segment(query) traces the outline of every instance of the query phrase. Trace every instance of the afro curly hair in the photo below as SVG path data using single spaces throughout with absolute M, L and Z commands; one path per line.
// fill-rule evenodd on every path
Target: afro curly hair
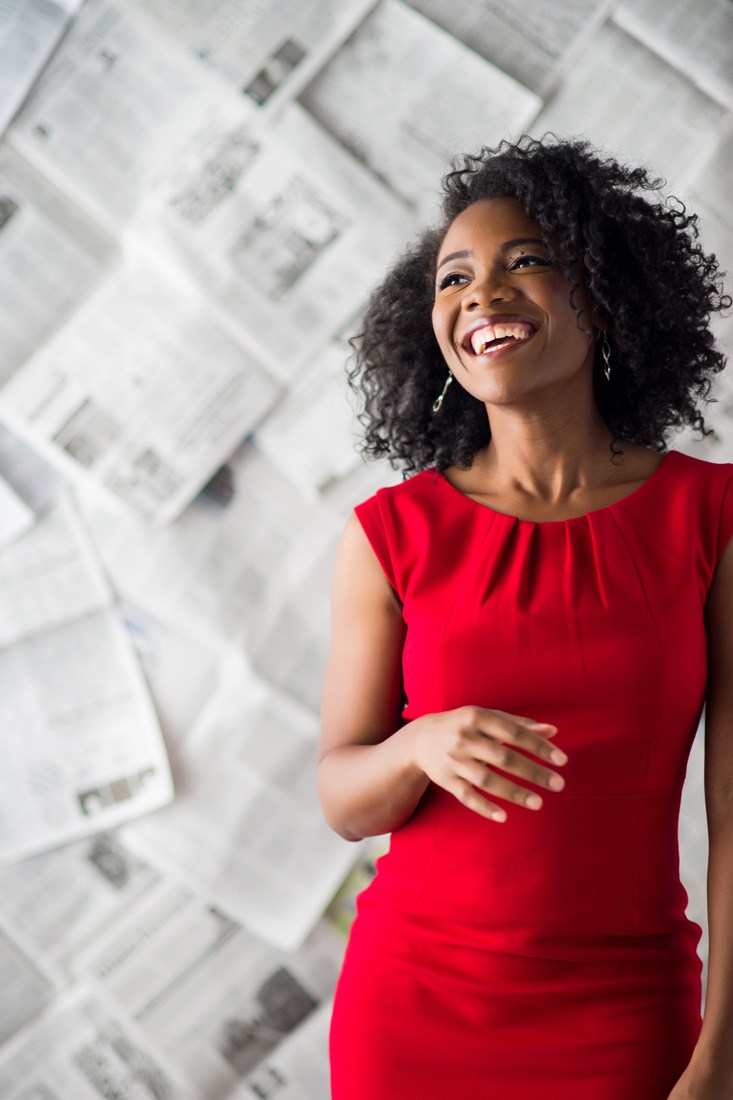
M 438 416 L 431 409 L 446 380 L 446 366 L 432 329 L 435 266 L 441 242 L 451 222 L 474 201 L 513 196 L 542 229 L 553 259 L 568 279 L 568 299 L 581 320 L 573 295 L 582 280 L 605 319 L 614 367 L 612 379 L 606 382 L 597 350 L 593 382 L 596 405 L 614 437 L 664 451 L 670 430 L 687 424 L 709 435 L 699 404 L 709 397 L 712 376 L 724 368 L 726 359 L 716 347 L 709 323 L 712 313 L 730 308 L 715 256 L 706 254 L 698 242 L 697 218 L 678 199 L 661 197 L 662 180 L 654 179 L 642 167 L 629 167 L 603 156 L 586 141 L 566 141 L 549 134 L 538 140 L 525 135 L 516 143 L 504 142 L 455 161 L 443 181 L 442 224 L 428 230 L 401 256 L 368 301 L 361 333 L 350 341 L 355 354 L 348 378 L 352 389 L 361 395 L 362 452 L 369 457 L 385 457 L 406 475 L 428 468 L 469 467 L 475 454 L 490 441 L 490 430 L 485 405 L 456 384 L 449 388 Z

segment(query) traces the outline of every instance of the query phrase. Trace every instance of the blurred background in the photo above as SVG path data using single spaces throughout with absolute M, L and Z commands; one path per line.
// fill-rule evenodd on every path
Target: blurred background
M 733 3 L 729 0 L 410 0 L 0 0 L 0 558 L 0 712 L 3 728 L 0 808 L 0 1097 L 15 1100 L 326 1099 L 328 1012 L 357 892 L 368 883 L 385 838 L 353 846 L 328 832 L 313 788 L 320 684 L 328 640 L 330 570 L 340 530 L 353 505 L 400 476 L 386 465 L 362 463 L 345 368 L 368 292 L 407 242 L 436 218 L 439 182 L 453 156 L 526 133 L 584 137 L 623 160 L 644 163 L 699 216 L 702 240 L 728 270 L 733 268 Z M 705 926 L 705 824 L 699 735 L 690 761 L 681 828 L 681 857 L 692 917 Z M 707 414 L 714 436 L 680 433 L 668 445 L 717 461 L 733 461 L 733 380 L 722 376 Z M 723 348 L 733 349 L 731 317 L 715 322 Z

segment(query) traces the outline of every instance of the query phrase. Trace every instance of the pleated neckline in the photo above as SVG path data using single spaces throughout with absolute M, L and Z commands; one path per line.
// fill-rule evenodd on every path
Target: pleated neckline
M 449 482 L 442 472 L 435 470 L 431 471 L 437 475 L 438 482 L 443 485 L 450 494 L 470 507 L 478 509 L 500 520 L 537 526 L 553 526 L 571 524 L 623 508 L 626 504 L 654 488 L 669 463 L 669 459 L 679 453 L 675 451 L 668 451 L 663 456 L 655 470 L 635 489 L 613 502 L 595 509 L 591 509 L 578 515 L 555 520 L 540 520 L 530 519 L 499 511 L 468 496 Z

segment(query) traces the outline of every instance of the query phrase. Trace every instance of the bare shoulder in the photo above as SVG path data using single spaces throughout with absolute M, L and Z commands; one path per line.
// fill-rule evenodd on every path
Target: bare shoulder
M 623 441 L 616 444 L 617 453 L 611 460 L 611 465 L 618 483 L 625 484 L 645 480 L 655 472 L 665 457 L 664 453 L 650 449 L 639 444 Z
M 401 605 L 397 595 L 387 579 L 367 536 L 356 514 L 352 512 L 346 522 L 340 541 L 333 573 L 332 595 L 334 599 L 343 599 L 348 605 L 374 603 L 385 604 L 400 612 Z
M 401 656 L 405 630 L 400 601 L 388 581 L 357 517 L 353 514 L 345 525 L 333 572 L 331 642 L 324 679 L 321 714 L 321 757 L 335 746 L 348 743 L 371 743 L 381 740 L 398 725 L 402 699 Z

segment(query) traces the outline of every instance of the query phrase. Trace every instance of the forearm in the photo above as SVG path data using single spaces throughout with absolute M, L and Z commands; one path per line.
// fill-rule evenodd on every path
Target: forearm
M 414 762 L 411 751 L 414 721 L 377 744 L 348 744 L 335 747 L 323 756 L 318 766 L 318 789 L 325 818 L 334 830 L 349 841 L 389 833 L 406 821 L 417 806 L 429 783 L 428 777 Z
M 708 912 L 710 935 L 707 992 L 703 1025 L 693 1060 L 713 1072 L 718 1080 L 725 1080 L 733 1096 L 733 802 L 724 813 L 716 814 L 718 819 L 711 830 L 708 875 Z

